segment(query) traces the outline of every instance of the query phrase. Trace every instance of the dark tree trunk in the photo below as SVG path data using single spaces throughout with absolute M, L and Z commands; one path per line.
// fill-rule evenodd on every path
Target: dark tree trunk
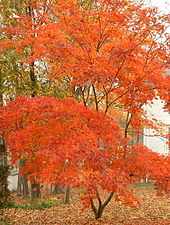
M 41 194 L 40 189 L 40 183 L 39 183 L 34 180 L 34 181 L 31 185 L 31 197 L 32 199 L 36 199 L 40 197 Z
M 31 86 L 32 90 L 31 97 L 35 97 L 37 94 L 38 87 L 37 84 L 37 79 L 35 71 L 35 63 L 36 62 L 32 61 L 29 66 L 30 70 L 30 74 Z M 40 190 L 40 185 L 35 179 L 34 181 L 31 185 L 31 198 L 34 199 L 39 198 L 41 193 Z M 30 17 L 32 17 L 34 13 L 33 14 L 33 10 L 30 5 L 28 8 L 28 9 Z
M 8 189 L 8 183 L 9 167 L 7 163 L 7 150 L 6 148 L 4 139 L 1 136 L 0 138 L 0 208 L 2 208 L 8 205 L 9 202 L 10 192 Z M 3 105 L 3 82 L 1 70 L 0 71 L 0 107 L 4 106 Z
M 28 179 L 28 174 L 24 174 L 22 177 L 19 172 L 18 179 L 18 189 L 17 187 L 18 191 L 18 195 L 19 194 L 23 195 L 24 198 L 27 198 L 29 195 Z M 25 164 L 26 160 L 20 160 L 19 165 L 19 171 L 23 166 L 24 168 Z
M 26 174 L 20 179 L 22 179 L 23 191 L 23 197 L 26 198 L 29 196 L 29 192 L 28 181 L 28 175 Z
M 6 207 L 10 202 L 9 198 L 10 196 L 10 191 L 8 189 L 8 180 L 9 170 L 9 166 L 7 164 L 7 159 L 6 148 L 5 143 L 2 137 L 0 137 L 0 209 Z
M 66 190 L 65 204 L 69 204 L 70 202 L 70 189 L 71 191 L 70 185 L 67 185 Z
M 18 196 L 22 195 L 22 188 L 21 177 L 19 173 L 18 175 L 17 188 L 17 194 Z
M 60 183 L 57 183 L 54 188 L 53 194 L 59 194 L 64 193 L 64 190 Z
M 37 79 L 35 74 L 34 63 L 33 61 L 31 64 L 30 62 L 30 74 L 31 86 L 32 90 L 31 97 L 35 97 L 37 94 Z
M 95 217 L 95 219 L 97 219 L 101 218 L 101 217 L 106 206 L 108 205 L 112 198 L 114 194 L 114 192 L 111 192 L 109 196 L 105 202 L 103 204 L 99 196 L 98 194 L 98 200 L 97 198 L 98 202 L 98 209 L 95 205 L 93 199 L 90 199 L 91 204 L 91 208 L 94 213 Z

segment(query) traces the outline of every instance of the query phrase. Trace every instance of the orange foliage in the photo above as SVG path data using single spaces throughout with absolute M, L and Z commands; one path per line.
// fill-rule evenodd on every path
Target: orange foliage
M 117 196 L 124 204 L 128 204 L 134 207 L 137 201 L 130 189 L 128 192 L 128 185 L 133 183 L 138 179 L 148 174 L 159 181 L 159 189 L 163 191 L 166 187 L 165 181 L 169 175 L 169 165 L 167 160 L 157 154 L 150 151 L 142 146 L 134 146 L 130 148 L 126 148 L 126 139 L 123 137 L 121 129 L 117 121 L 104 113 L 95 111 L 77 102 L 72 98 L 61 100 L 51 97 L 38 97 L 30 98 L 21 96 L 16 100 L 1 108 L 0 111 L 0 122 L 1 134 L 5 139 L 9 149 L 11 158 L 13 163 L 17 163 L 18 159 L 26 159 L 26 163 L 21 173 L 29 173 L 30 179 L 36 177 L 39 182 L 43 182 L 69 184 L 73 186 L 84 188 L 86 190 L 85 205 L 89 203 L 91 198 L 98 198 L 98 191 L 102 189 L 111 192 L 117 192 Z M 99 140 L 104 141 L 104 146 L 100 145 Z
M 152 100 L 158 95 L 163 99 L 167 100 L 167 91 L 170 87 L 163 75 L 169 67 L 169 35 L 166 30 L 166 26 L 170 23 L 168 15 L 161 15 L 153 8 L 148 8 L 140 2 L 123 0 L 121 1 L 99 0 L 93 2 L 89 8 L 84 2 L 80 7 L 80 2 L 75 0 L 59 1 L 50 1 L 47 5 L 46 1 L 38 1 L 30 0 L 30 9 L 15 19 L 15 26 L 7 24 L 4 29 L 4 35 L 11 38 L 5 38 L 1 46 L 2 52 L 12 48 L 19 52 L 19 54 L 26 52 L 22 61 L 27 64 L 33 61 L 40 61 L 45 59 L 49 64 L 51 73 L 50 78 L 57 79 L 61 77 L 66 77 L 70 79 L 70 87 L 81 87 L 81 99 L 85 105 L 94 103 L 96 110 L 100 109 L 101 103 L 103 108 L 107 113 L 114 104 L 121 106 L 132 115 L 130 123 L 139 131 L 143 123 L 140 121 L 144 112 L 141 108 L 147 101 Z
M 169 17 L 165 15 L 159 15 L 155 8 L 147 8 L 135 1 L 125 0 L 120 1 L 102 0 L 95 0 L 89 8 L 85 3 L 80 6 L 80 2 L 75 0 L 59 1 L 50 1 L 48 6 L 46 1 L 38 1 L 30 0 L 30 10 L 15 18 L 15 26 L 8 24 L 4 27 L 3 32 L 6 37 L 0 47 L 3 52 L 13 48 L 17 54 L 26 53 L 21 60 L 26 64 L 32 62 L 44 60 L 48 62 L 50 69 L 50 78 L 56 79 L 66 77 L 70 80 L 69 87 L 74 88 L 79 87 L 81 91 L 79 100 L 83 102 L 84 106 L 73 99 L 58 100 L 51 97 L 41 97 L 31 98 L 21 97 L 1 109 L 0 127 L 9 147 L 12 159 L 15 163 L 19 159 L 27 159 L 26 165 L 23 172 L 31 172 L 31 176 L 37 176 L 39 181 L 58 182 L 84 187 L 87 191 L 88 205 L 91 198 L 97 198 L 98 189 L 102 188 L 111 192 L 116 192 L 120 195 L 117 199 L 124 198 L 123 202 L 134 206 L 135 199 L 131 192 L 127 192 L 128 185 L 136 180 L 130 174 L 140 177 L 149 173 L 159 180 L 164 179 L 169 170 L 166 159 L 151 152 L 146 148 L 138 146 L 126 147 L 126 141 L 123 137 L 127 138 L 128 129 L 130 125 L 140 132 L 141 127 L 146 124 L 154 125 L 143 118 L 144 112 L 141 107 L 148 101 L 153 100 L 158 95 L 163 99 L 167 100 L 167 90 L 169 89 L 168 78 L 164 78 L 163 74 L 169 67 L 168 62 L 169 58 L 168 33 L 166 33 L 166 27 L 169 22 Z M 114 111 L 110 108 L 115 105 L 124 109 L 127 113 L 127 117 L 123 136 L 120 126 L 113 117 Z M 104 148 L 99 147 L 99 140 L 103 140 Z M 91 105 L 95 106 L 96 111 L 85 106 Z M 106 115 L 108 111 L 111 115 Z

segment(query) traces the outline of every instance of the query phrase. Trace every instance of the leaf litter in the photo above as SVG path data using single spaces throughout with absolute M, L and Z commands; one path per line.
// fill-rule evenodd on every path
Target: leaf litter
M 134 225 L 170 225 L 170 200 L 167 196 L 161 197 L 156 195 L 155 191 L 152 189 L 141 188 L 139 189 L 135 189 L 135 192 L 139 199 L 141 204 L 137 209 L 133 209 L 129 207 L 124 206 L 119 202 L 112 200 L 105 210 L 101 219 L 95 220 L 92 211 L 89 209 L 82 211 L 82 205 L 78 197 L 79 195 L 75 189 L 72 193 L 71 203 L 68 205 L 61 205 L 41 210 L 35 210 L 14 208 L 2 210 L 3 216 L 0 216 L 8 219 L 8 222 L 0 222 L 0 225 L 29 225 L 81 225 L 129 225 L 127 224 Z M 15 195 L 13 195 L 15 202 L 25 204 L 27 201 L 23 200 Z M 58 195 L 57 199 L 61 199 L 64 197 L 62 195 Z

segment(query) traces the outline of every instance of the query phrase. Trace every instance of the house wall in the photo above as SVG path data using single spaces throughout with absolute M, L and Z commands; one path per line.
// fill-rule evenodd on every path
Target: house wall
M 11 191 L 16 191 L 17 190 L 18 176 L 18 171 L 16 170 L 12 170 L 9 176 L 8 177 L 8 189 Z
M 151 129 L 144 128 L 144 145 L 145 145 L 150 149 L 161 154 L 168 155 L 169 153 L 169 139 L 159 135 L 155 130 Z M 158 99 L 153 101 L 153 104 L 149 104 L 145 105 L 145 109 L 147 113 L 147 118 L 149 118 L 153 117 L 158 120 L 164 123 L 165 124 L 163 127 L 164 134 L 166 135 L 169 133 L 170 125 L 170 114 L 168 111 L 164 110 L 165 103 L 158 98 Z

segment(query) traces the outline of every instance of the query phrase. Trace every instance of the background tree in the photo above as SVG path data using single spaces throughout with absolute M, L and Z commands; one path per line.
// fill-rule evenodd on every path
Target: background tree
M 1 96 L 4 102 L 7 102 L 11 100 L 16 98 L 17 95 L 23 94 L 34 97 L 36 95 L 41 95 L 41 94 L 49 96 L 50 95 L 61 97 L 65 96 L 67 94 L 67 90 L 64 84 L 65 83 L 64 78 L 62 83 L 56 85 L 52 79 L 50 81 L 47 76 L 49 72 L 47 62 L 43 60 L 43 61 L 35 63 L 33 59 L 31 62 L 26 62 L 24 63 L 21 59 L 31 55 L 31 42 L 23 49 L 22 54 L 20 51 L 16 52 L 10 49 L 1 56 L 0 62 L 1 72 L 0 76 L 1 84 Z M 36 9 L 34 9 L 30 2 L 26 1 L 11 1 L 13 2 L 6 1 L 1 1 L 2 16 L 1 18 L 4 30 L 5 30 L 9 23 L 13 30 L 16 28 L 17 22 L 16 22 L 18 17 L 24 14 L 28 21 L 28 22 L 35 19 L 35 23 L 39 22 L 34 18 L 34 14 L 36 14 Z M 19 176 L 19 190 L 23 190 L 23 194 L 25 197 L 28 196 L 28 189 L 27 176 L 25 175 L 22 177 Z M 15 39 L 22 40 L 22 36 L 21 33 L 18 37 L 10 33 L 3 32 L 2 35 L 1 40 L 5 39 L 6 40 L 8 39 L 15 42 Z M 19 164 L 22 167 L 24 164 L 23 159 Z M 36 26 L 30 25 L 30 28 L 34 30 Z
M 0 132 L 0 208 L 2 208 L 8 206 L 9 202 L 10 193 L 8 189 L 8 184 L 9 166 L 7 164 L 7 151 L 4 140 Z M 4 106 L 3 105 L 3 101 L 2 92 L 0 92 L 0 107 Z M 1 86 L 1 76 L 0 77 L 0 88 Z M 1 72 L 0 74 L 1 75 Z

